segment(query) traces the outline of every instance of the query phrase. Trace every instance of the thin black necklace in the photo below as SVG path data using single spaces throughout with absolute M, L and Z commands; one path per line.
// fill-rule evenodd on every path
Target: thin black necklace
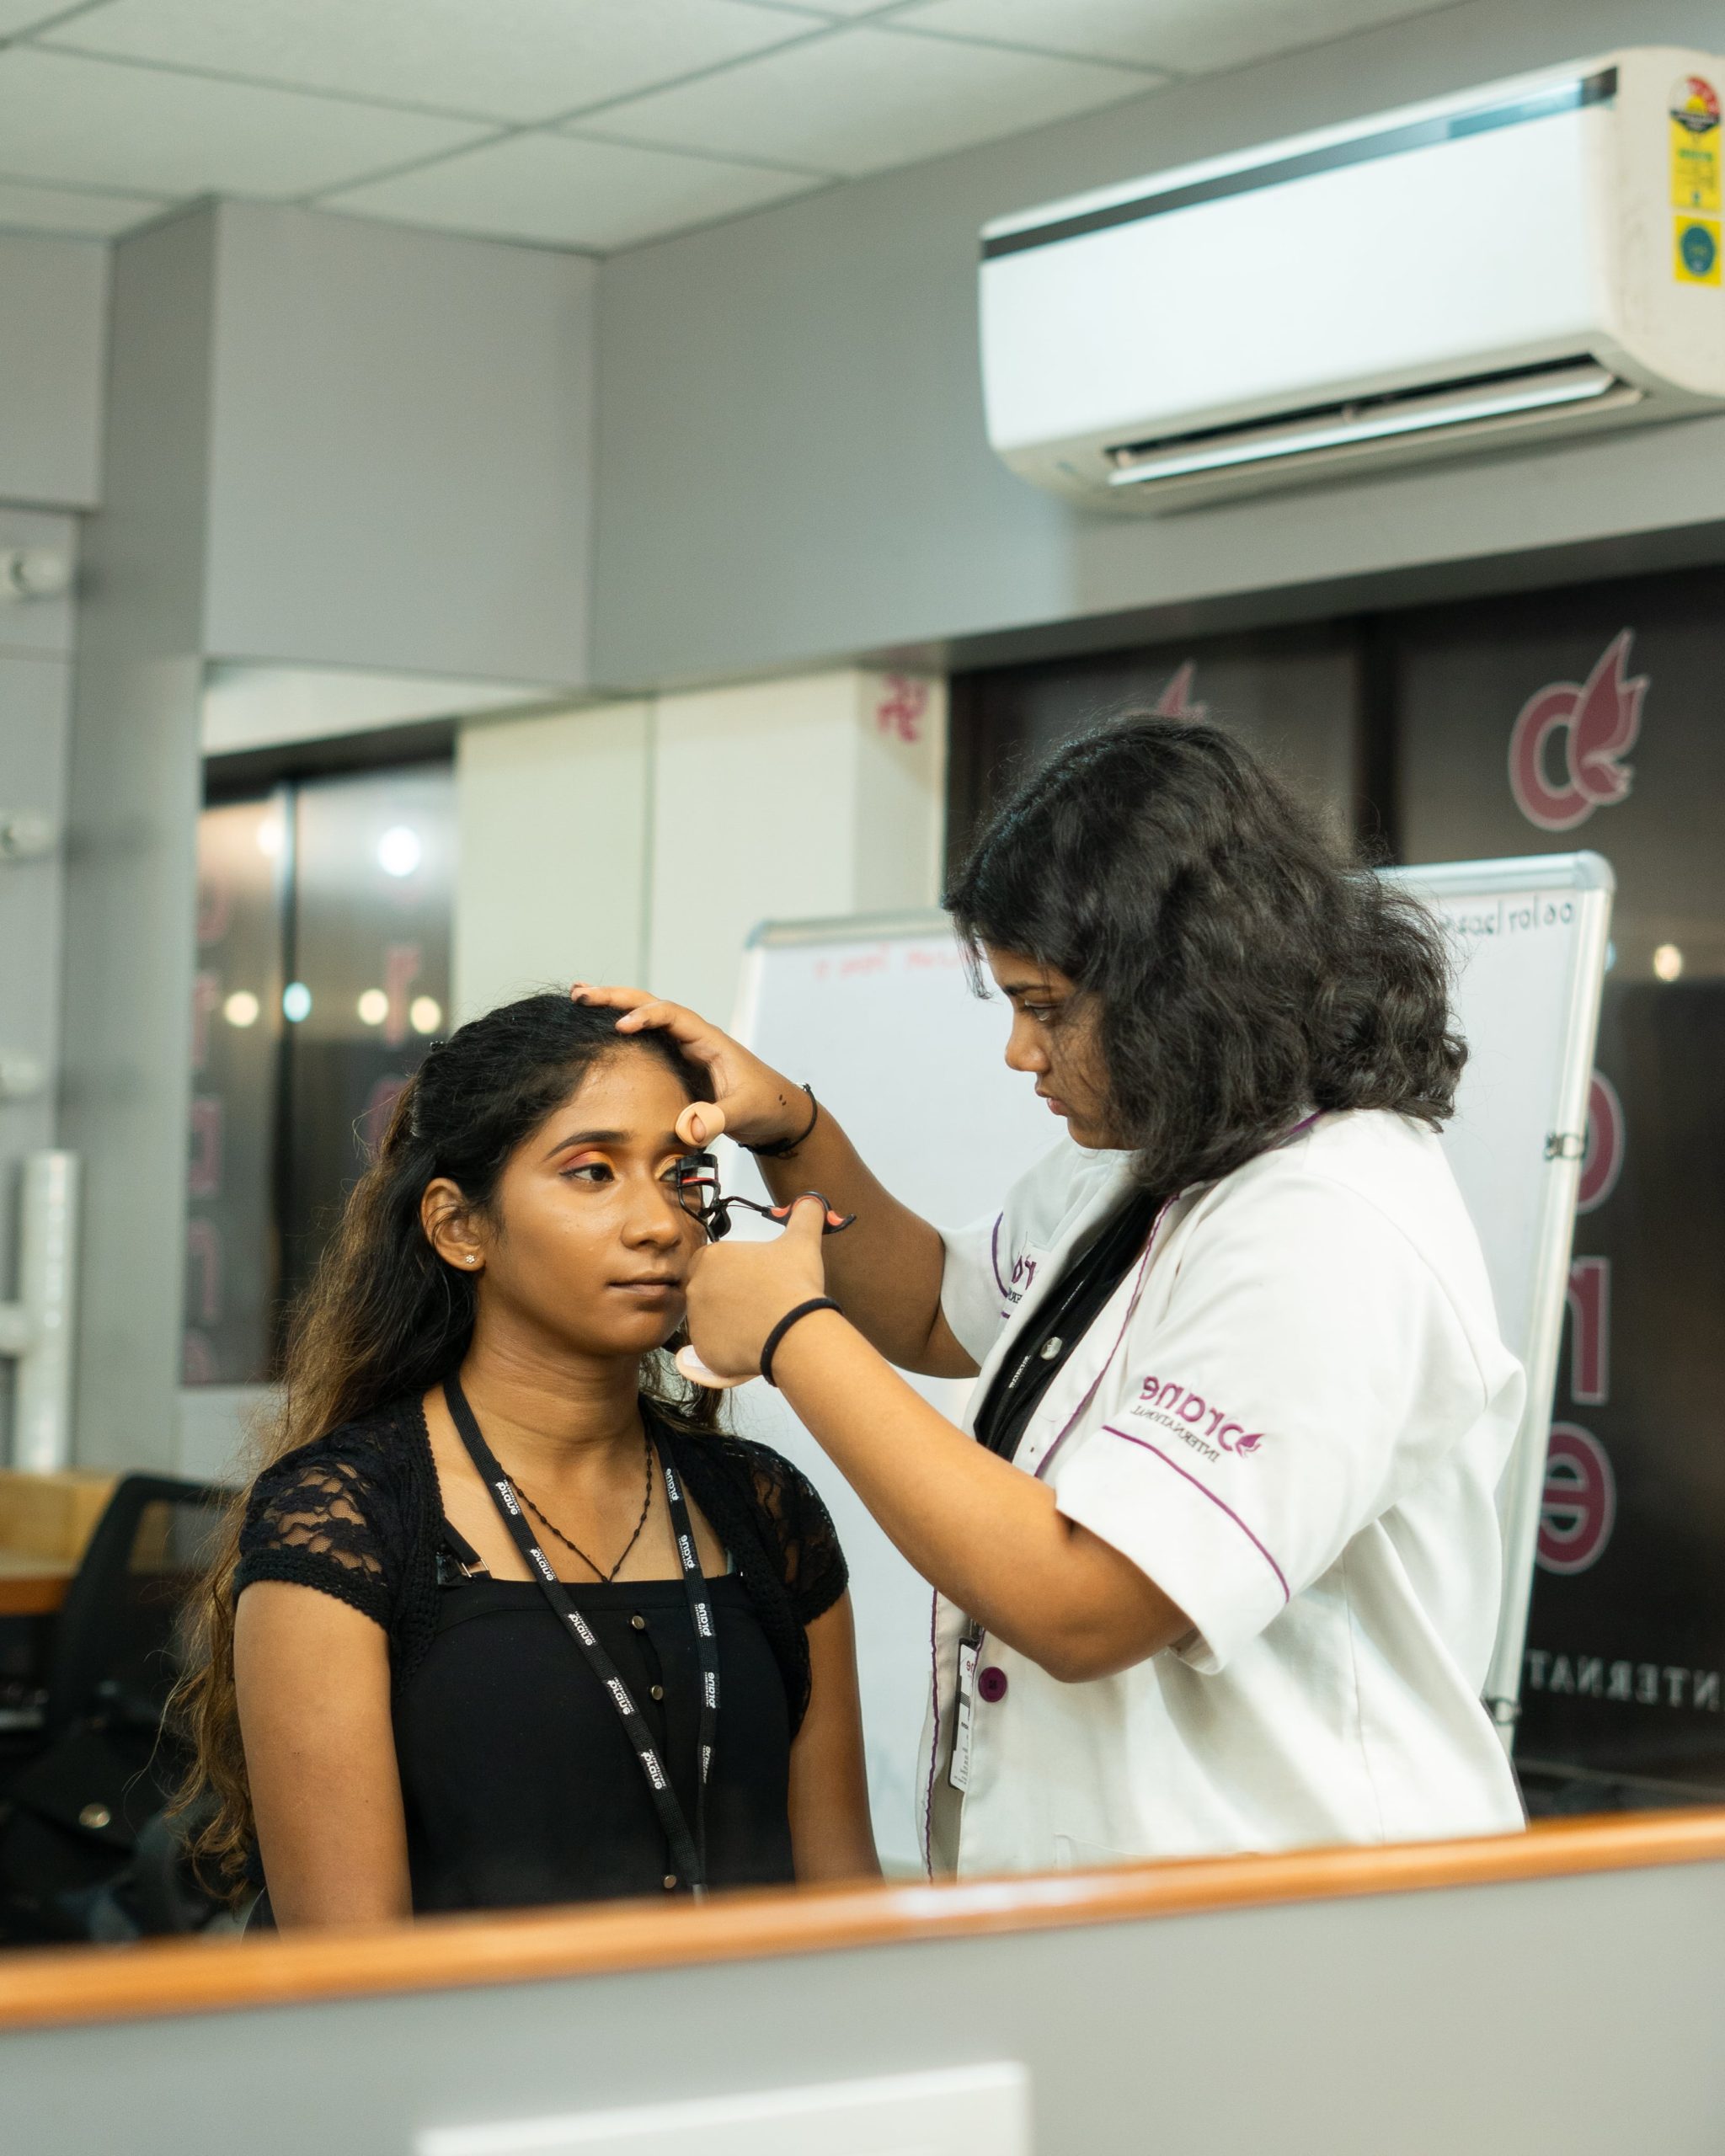
M 652 1445 L 644 1427 L 644 1447 L 645 1457 L 645 1487 L 643 1508 L 633 1532 L 615 1565 L 607 1572 L 553 1522 L 516 1481 L 515 1489 L 544 1527 L 592 1570 L 603 1583 L 614 1583 L 620 1570 L 640 1538 L 650 1511 L 652 1499 L 654 1458 Z

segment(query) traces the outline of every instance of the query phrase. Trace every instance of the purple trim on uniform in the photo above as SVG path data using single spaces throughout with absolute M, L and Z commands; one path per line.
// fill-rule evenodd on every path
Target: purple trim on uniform
M 1007 1283 L 1001 1278 L 998 1261 L 998 1237 L 1003 1218 L 1002 1214 L 997 1214 L 991 1233 L 991 1257 L 993 1272 L 1000 1292 L 1003 1296 L 1009 1293 Z
M 1107 1432 L 1151 1453 L 1201 1492 L 1239 1527 L 1270 1566 L 1280 1586 L 1285 1604 L 1292 1599 L 1286 1577 L 1268 1549 L 1238 1514 L 1212 1491 L 1156 1446 L 1146 1440 L 1109 1425 L 1103 1426 Z
M 1145 1273 L 1162 1223 L 1174 1199 L 1165 1200 L 1151 1226 L 1140 1262 L 1138 1278 L 1128 1302 L 1118 1337 L 1092 1385 L 1053 1442 L 1035 1471 L 1035 1479 L 1043 1480 L 1061 1446 L 1089 1407 L 1124 1338 L 1141 1294 Z
M 925 1871 L 932 1882 L 935 1877 L 932 1862 L 932 1812 L 941 1726 L 940 1706 L 940 1673 L 938 1635 L 939 1593 L 937 1590 L 932 1593 L 930 1636 L 932 1732 L 931 1741 L 931 1756 L 925 1796 L 924 1843 Z

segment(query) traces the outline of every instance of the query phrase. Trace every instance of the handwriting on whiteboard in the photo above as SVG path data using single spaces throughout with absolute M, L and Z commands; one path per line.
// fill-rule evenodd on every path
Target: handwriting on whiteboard
M 813 979 L 822 982 L 961 971 L 964 961 L 954 941 L 922 942 L 904 940 L 879 942 L 816 957 L 811 969 Z
M 1576 895 L 1572 892 L 1552 891 L 1434 905 L 1431 909 L 1457 942 L 1464 947 L 1571 930 L 1578 920 Z

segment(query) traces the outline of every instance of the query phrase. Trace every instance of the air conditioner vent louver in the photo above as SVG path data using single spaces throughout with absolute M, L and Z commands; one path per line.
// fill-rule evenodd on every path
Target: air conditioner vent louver
M 1506 369 L 1414 389 L 1387 392 L 1306 408 L 1242 426 L 1201 428 L 1108 450 L 1110 486 L 1139 485 L 1361 447 L 1388 438 L 1513 423 L 1557 406 L 1608 399 L 1617 404 L 1638 401 L 1642 392 L 1589 356 L 1553 365 Z

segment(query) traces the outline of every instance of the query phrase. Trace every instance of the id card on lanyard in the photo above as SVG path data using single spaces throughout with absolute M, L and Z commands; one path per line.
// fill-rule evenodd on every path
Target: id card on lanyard
M 716 1627 L 681 1481 L 667 1459 L 660 1463 L 702 1673 L 695 1827 L 692 1833 L 646 1721 L 615 1665 L 585 1620 L 528 1527 L 516 1491 L 491 1453 L 457 1378 L 449 1379 L 444 1387 L 445 1401 L 460 1436 L 505 1526 L 558 1620 L 566 1628 L 615 1707 L 634 1751 L 676 1870 L 665 1880 L 666 1888 L 686 1889 L 699 1897 L 706 1892 L 706 1794 L 716 1738 L 719 1697 Z
M 982 1642 L 980 1632 L 973 1627 L 960 1641 L 958 1656 L 958 1679 L 955 1727 L 948 1778 L 951 1787 L 962 1795 L 968 1788 L 976 1693 L 976 1677 Z

